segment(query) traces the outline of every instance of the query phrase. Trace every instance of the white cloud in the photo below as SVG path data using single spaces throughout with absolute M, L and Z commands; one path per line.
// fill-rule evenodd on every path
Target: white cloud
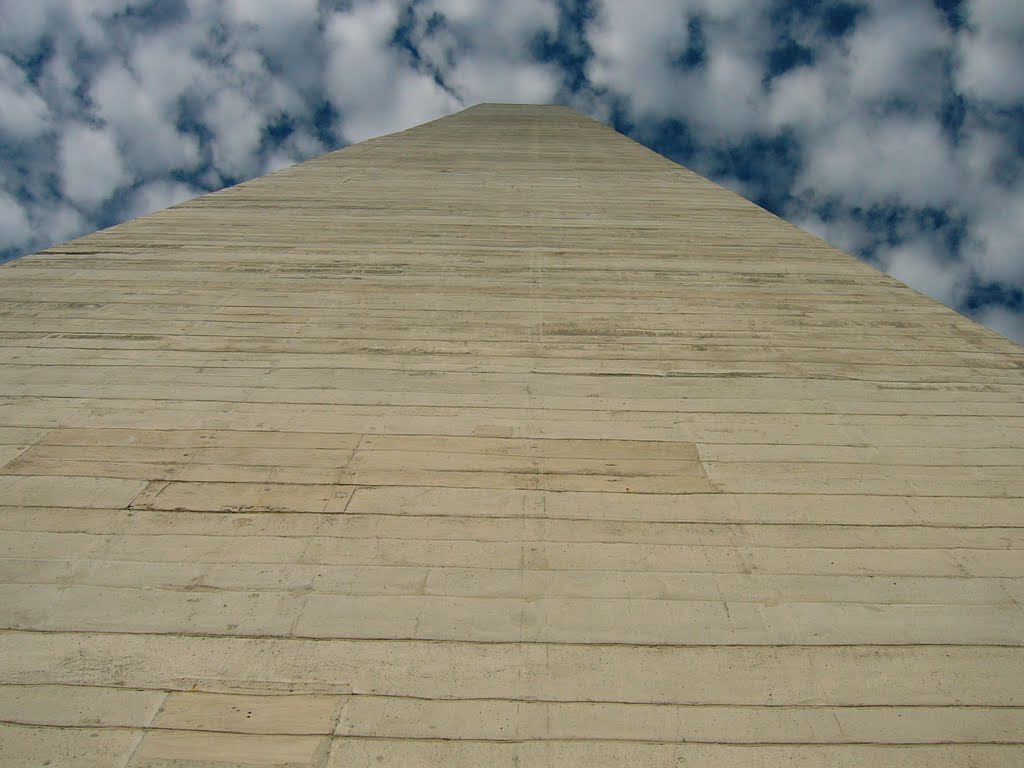
M 1001 194 L 992 195 L 984 208 L 977 213 L 973 221 L 973 230 L 974 237 L 969 254 L 970 262 L 983 281 L 1005 283 L 1011 285 L 1024 286 L 1024 189 L 1015 192 L 1005 191 Z
M 165 181 L 161 180 L 145 184 L 134 191 L 125 210 L 126 218 L 132 218 L 169 207 L 195 197 L 202 192 L 183 183 Z
M 261 141 L 264 117 L 244 95 L 234 90 L 221 90 L 204 112 L 205 123 L 215 136 L 212 146 L 214 165 L 225 177 L 245 178 L 255 173 L 257 160 L 256 152 Z
M 328 149 L 315 137 L 305 130 L 298 130 L 293 133 L 274 151 L 265 159 L 262 173 L 265 174 L 277 171 L 300 162 L 304 159 L 316 156 L 324 152 Z
M 949 306 L 954 306 L 962 300 L 967 278 L 963 265 L 945 265 L 938 262 L 935 255 L 940 249 L 932 247 L 924 238 L 916 241 L 883 251 L 879 255 L 880 260 L 888 274 L 924 294 Z
M 472 30 L 475 34 L 470 38 L 482 47 L 482 36 L 493 43 L 515 49 L 528 40 L 540 29 L 553 29 L 557 22 L 557 8 L 554 0 L 520 0 L 510 3 L 499 0 L 427 0 L 420 12 L 429 16 L 435 12 L 443 14 L 447 19 L 462 28 Z
M 765 107 L 767 94 L 762 83 L 766 53 L 773 41 L 763 18 L 767 5 L 762 2 L 746 3 L 709 0 L 659 1 L 644 5 L 642 14 L 632 2 L 606 2 L 600 15 L 591 23 L 589 39 L 596 53 L 587 71 L 595 85 L 608 88 L 629 105 L 631 117 L 640 120 L 684 119 L 707 144 L 719 145 L 732 142 L 767 125 L 769 115 Z M 688 68 L 679 63 L 691 46 L 699 42 L 705 46 L 702 65 Z M 699 19 L 704 41 L 691 40 L 690 21 Z
M 173 170 L 192 169 L 200 159 L 198 144 L 194 137 L 182 135 L 174 128 L 175 114 L 166 112 L 160 103 L 155 100 L 149 89 L 122 66 L 112 65 L 102 72 L 93 83 L 90 94 L 99 117 L 117 131 L 127 160 L 137 172 L 147 175 L 165 173 Z
M 1024 8 L 1018 0 L 973 0 L 968 6 L 971 31 L 959 38 L 960 65 L 957 75 L 957 83 L 962 90 L 973 98 L 990 102 L 1002 107 L 1014 106 L 1024 99 L 1024 77 L 1019 73 L 1024 72 Z
M 317 17 L 317 0 L 227 0 L 226 6 L 229 17 L 238 22 L 250 24 L 263 34 L 287 36 L 287 31 L 315 22 Z
M 467 105 L 483 101 L 541 104 L 552 102 L 558 86 L 558 76 L 548 67 L 535 64 L 525 64 L 516 68 L 509 68 L 497 59 L 478 60 L 466 56 L 449 73 L 448 82 L 464 100 Z
M 837 197 L 865 206 L 876 204 L 905 204 L 913 206 L 943 206 L 956 197 L 960 180 L 959 174 L 953 163 L 951 148 L 935 119 L 896 116 L 875 122 L 868 119 L 845 121 L 816 136 L 805 148 L 806 166 L 799 178 L 798 187 L 806 194 Z
M 267 157 L 264 163 L 263 170 L 263 174 L 268 174 L 273 173 L 296 164 L 298 161 L 290 153 L 277 151 Z
M 57 16 L 66 16 L 80 43 L 91 49 L 102 50 L 108 47 L 110 43 L 108 20 L 114 16 L 124 14 L 129 11 L 141 11 L 151 0 L 74 0 L 61 2 L 61 0 L 49 0 L 57 9 Z
M 853 254 L 864 251 L 872 244 L 873 238 L 861 225 L 847 218 L 832 219 L 828 221 L 813 213 L 807 213 L 792 220 L 794 224 L 847 253 Z
M 31 239 L 33 232 L 27 216 L 21 205 L 12 197 L 0 190 L 0 251 L 15 248 L 22 246 Z
M 837 116 L 830 108 L 830 101 L 834 102 L 829 90 L 835 86 L 825 68 L 804 66 L 792 69 L 773 80 L 768 107 L 771 123 L 775 128 L 792 127 L 805 132 L 812 132 L 836 120 Z
M 427 20 L 436 16 L 444 18 L 444 29 L 428 35 L 421 28 L 415 38 L 421 55 L 427 59 L 466 105 L 482 101 L 521 103 L 548 103 L 554 99 L 560 80 L 560 73 L 555 67 L 530 60 L 528 47 L 531 41 L 543 31 L 553 36 L 557 26 L 557 14 L 554 2 L 547 0 L 523 0 L 513 3 L 490 0 L 472 3 L 461 0 L 427 0 L 414 8 L 421 27 L 425 29 Z
M 605 2 L 588 29 L 588 39 L 595 53 L 588 65 L 588 76 L 595 86 L 608 88 L 627 100 L 634 116 L 639 119 L 661 119 L 673 116 L 679 109 L 680 73 L 672 70 L 671 60 L 684 52 L 689 41 L 687 22 L 687 4 L 665 0 L 650 0 L 640 13 L 634 4 L 623 2 Z
M 0 3 L 0 49 L 13 54 L 22 54 L 32 50 L 47 30 L 49 9 L 48 3 L 38 0 L 34 2 L 22 2 L 18 0 L 8 0 Z
M 362 2 L 349 11 L 333 13 L 326 25 L 326 38 L 329 48 L 325 82 L 327 93 L 340 114 L 341 131 L 348 140 L 353 142 L 410 127 L 456 110 L 459 103 L 433 80 L 431 75 L 412 69 L 401 57 L 401 52 L 389 44 L 398 20 L 398 6 L 392 2 L 370 3 Z
M 961 143 L 957 152 L 958 160 L 964 169 L 966 178 L 974 188 L 970 192 L 981 192 L 992 186 L 993 180 L 998 174 L 1001 157 L 1008 150 L 1006 137 L 994 131 L 972 126 L 969 133 Z
M 40 206 L 36 208 L 35 213 L 39 223 L 39 229 L 46 233 L 46 240 L 38 245 L 44 247 L 53 243 L 61 243 L 88 233 L 96 229 L 77 209 L 66 203 L 59 203 L 52 205 Z
M 721 45 L 711 51 L 702 78 L 691 75 L 686 81 L 691 86 L 684 95 L 684 104 L 692 105 L 704 133 L 711 141 L 734 140 L 761 128 L 764 120 L 763 102 L 766 94 L 761 84 L 763 73 L 760 63 L 740 46 Z
M 209 88 L 217 79 L 215 71 L 196 54 L 206 42 L 205 36 L 190 28 L 185 28 L 139 39 L 124 64 L 133 74 L 155 111 L 167 117 L 179 108 L 179 99 L 191 92 L 202 92 Z
M 941 86 L 943 74 L 940 56 L 951 52 L 952 35 L 939 16 L 934 4 L 927 0 L 900 0 L 900 2 L 874 2 L 866 18 L 859 23 L 851 37 L 846 58 L 849 74 L 850 98 L 862 102 L 898 97 L 910 98 L 917 102 L 933 93 Z
M 49 111 L 45 102 L 29 85 L 21 68 L 5 56 L 0 55 L 0 130 L 0 138 L 19 140 L 34 138 L 49 128 Z
M 979 313 L 977 318 L 979 322 L 1019 344 L 1024 345 L 1024 314 L 1020 314 L 1002 306 L 990 306 L 985 308 Z
M 84 107 L 78 94 L 79 78 L 78 74 L 63 51 L 58 50 L 44 63 L 38 82 L 38 92 L 41 98 L 45 100 L 51 113 L 66 120 L 82 115 Z
M 107 199 L 120 187 L 130 181 L 111 131 L 87 126 L 80 123 L 72 123 L 63 130 L 60 145 L 60 170 L 64 194 L 76 204 L 88 208 L 95 207 Z

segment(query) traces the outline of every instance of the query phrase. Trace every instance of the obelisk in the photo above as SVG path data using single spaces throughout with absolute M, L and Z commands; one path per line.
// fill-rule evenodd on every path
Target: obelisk
M 0 764 L 94 766 L 767 766 L 1018 766 L 1024 764 L 1024 350 L 735 195 L 568 108 L 485 104 L 398 134 L 378 138 L 3 265 L 0 387 Z

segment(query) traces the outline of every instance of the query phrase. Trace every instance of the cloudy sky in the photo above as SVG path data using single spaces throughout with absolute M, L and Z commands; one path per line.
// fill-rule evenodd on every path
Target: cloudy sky
M 1015 0 L 352 0 L 0 0 L 0 259 L 10 258 L 317 155 L 327 150 L 414 125 L 481 101 L 558 102 L 575 107 L 880 267 L 904 282 L 1024 344 L 1024 2 Z

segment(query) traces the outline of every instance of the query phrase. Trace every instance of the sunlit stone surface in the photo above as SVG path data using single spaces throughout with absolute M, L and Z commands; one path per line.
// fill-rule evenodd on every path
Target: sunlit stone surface
M 486 105 L 396 135 L 380 138 L 1 266 L 0 469 L 0 762 L 6 766 L 429 766 L 1022 766 L 1024 733 L 1024 350 L 612 131 L 565 108 Z

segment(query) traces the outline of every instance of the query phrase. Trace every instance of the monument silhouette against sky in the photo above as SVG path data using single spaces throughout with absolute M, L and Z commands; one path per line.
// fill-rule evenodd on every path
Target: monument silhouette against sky
M 708 766 L 1022 766 L 1024 758 L 1024 349 L 571 109 L 486 104 L 395 135 L 378 138 L 0 266 L 0 394 L 0 765 L 189 766 Z

